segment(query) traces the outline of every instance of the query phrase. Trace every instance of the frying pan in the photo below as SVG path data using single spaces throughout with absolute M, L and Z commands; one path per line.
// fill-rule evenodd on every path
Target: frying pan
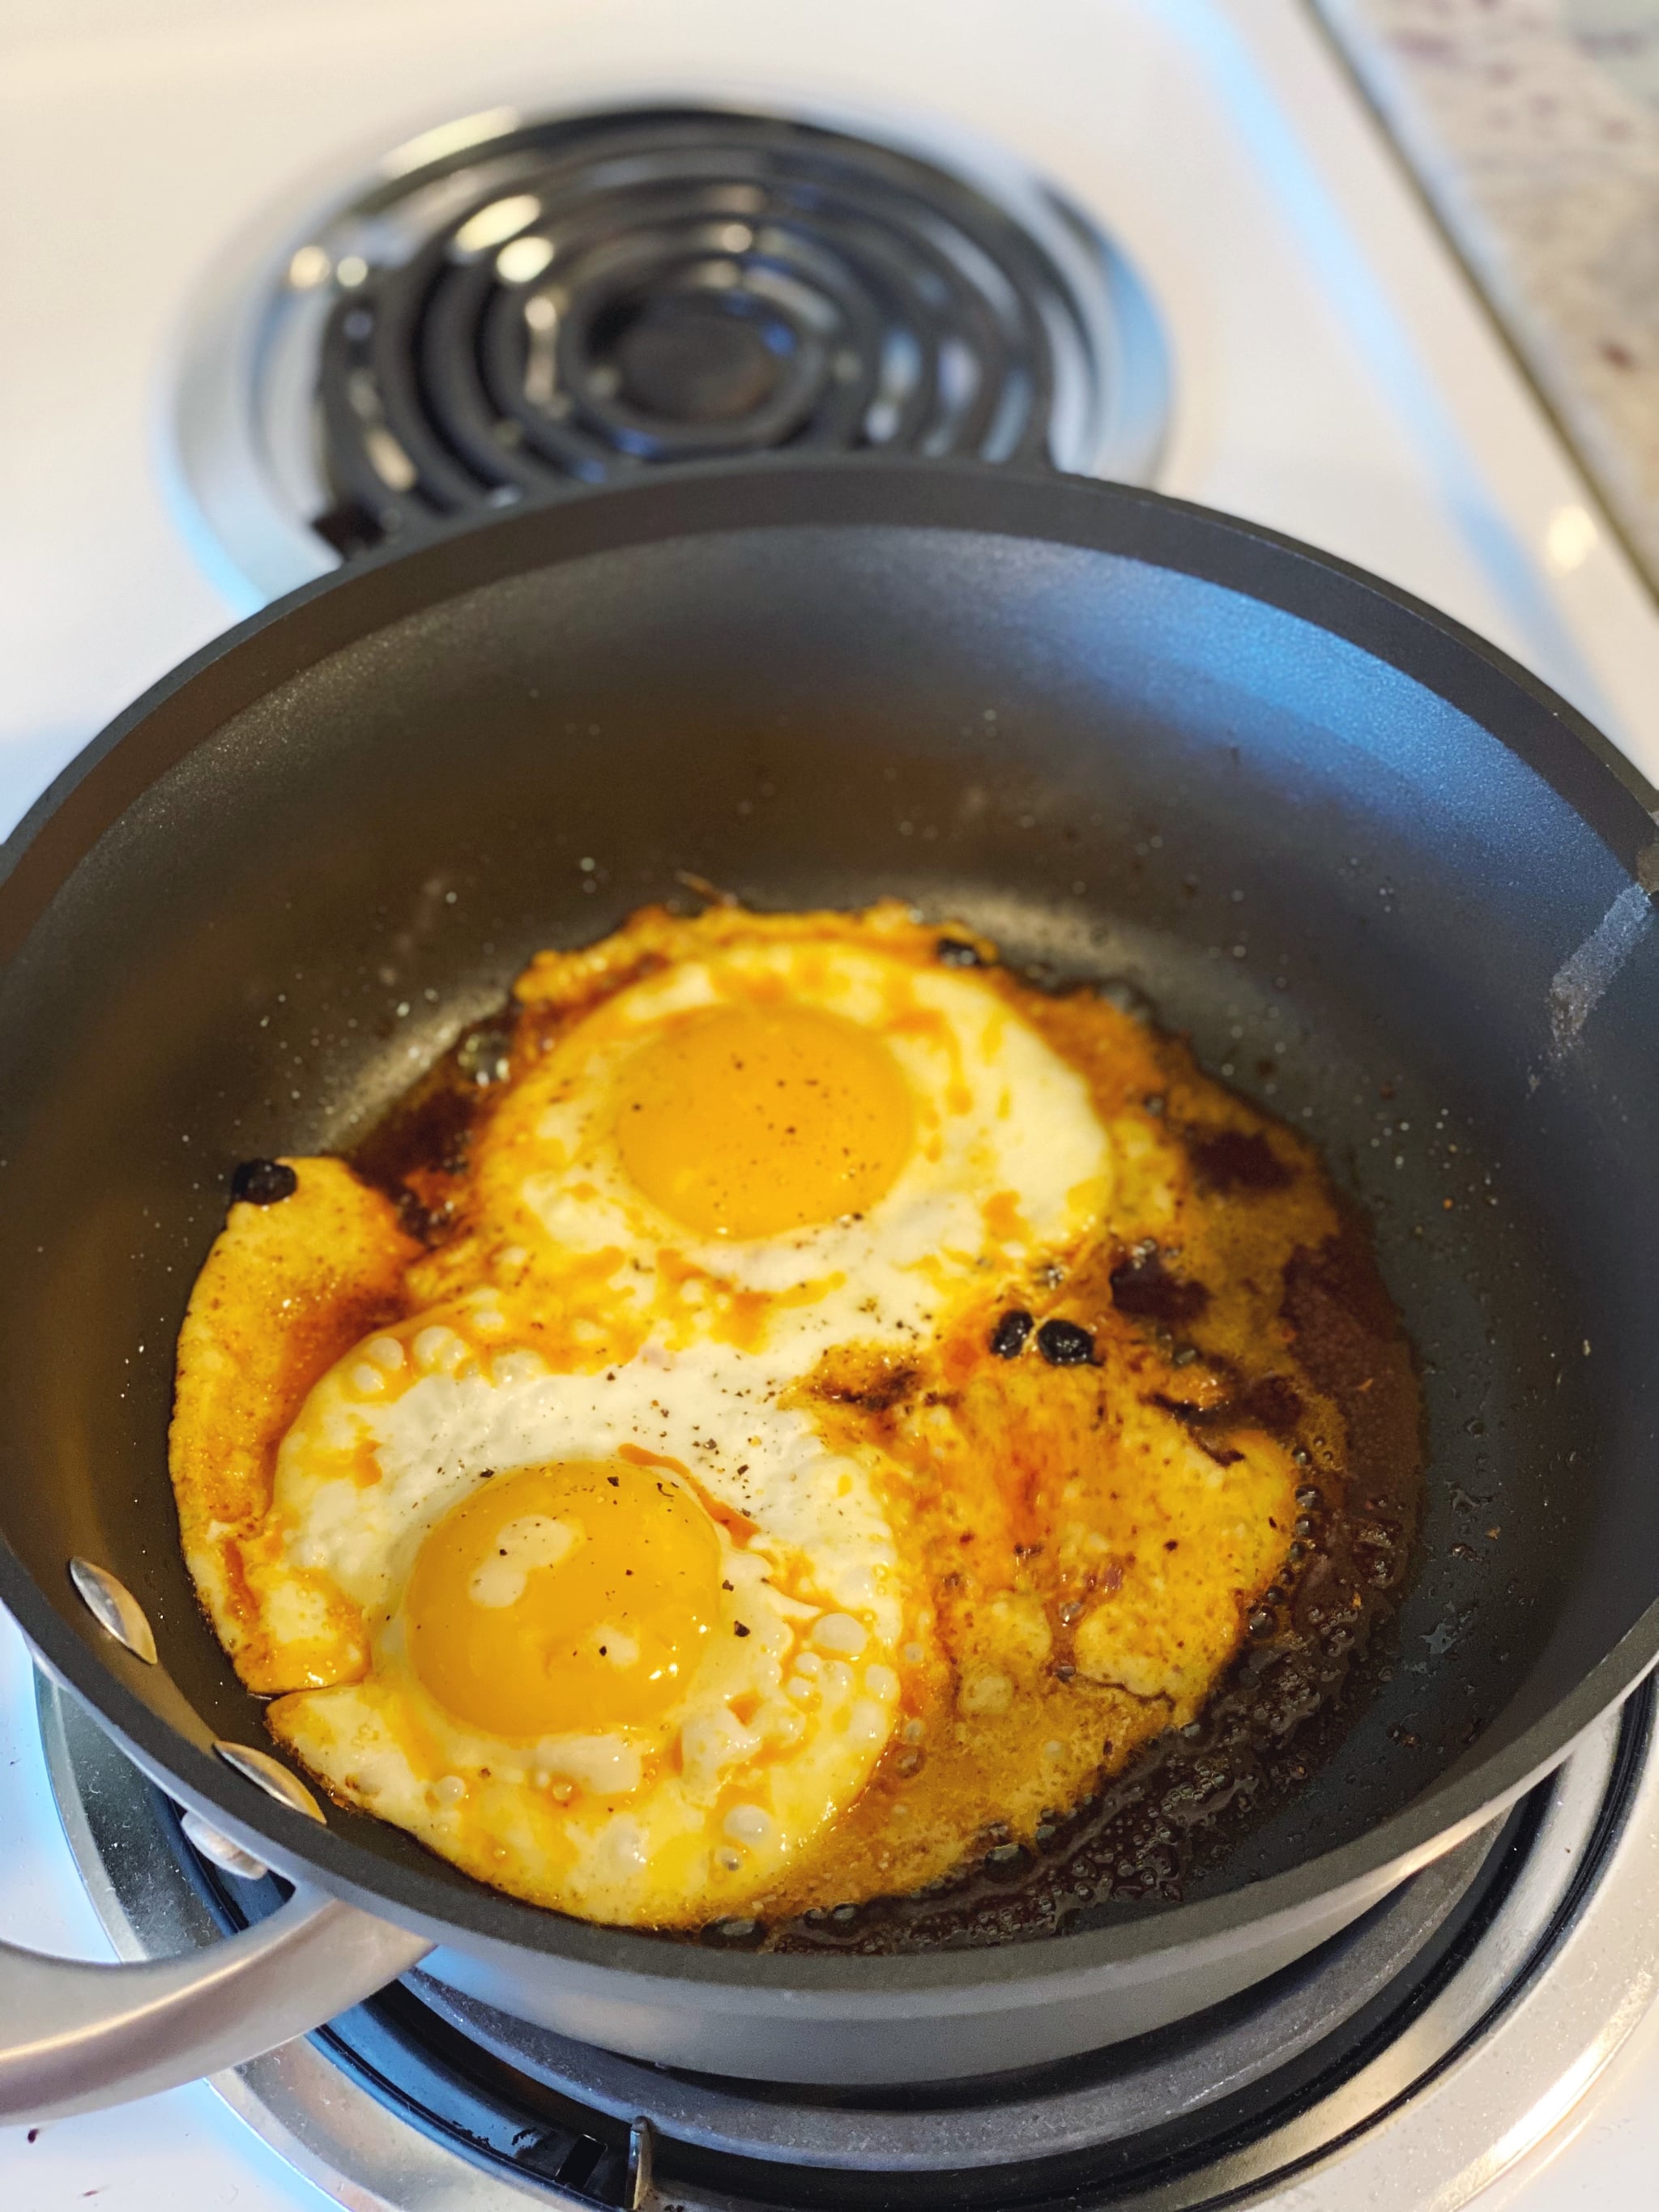
M 140 702 L 64 774 L 6 848 L 0 1006 L 0 1593 L 43 1661 L 161 1787 L 298 1886 L 276 1917 L 189 1961 L 92 1968 L 0 1950 L 0 2112 L 38 2118 L 132 2094 L 253 2055 L 353 2002 L 419 1958 L 462 1992 L 599 2045 L 707 2071 L 822 2083 L 939 2079 L 1031 2063 L 1161 2026 L 1234 1992 L 1305 1952 L 1494 1816 L 1637 1682 L 1659 1650 L 1659 1377 L 1650 1299 L 1659 1224 L 1659 970 L 1652 793 L 1574 711 L 1491 647 L 1376 580 L 1257 528 L 1147 493 L 1044 475 L 862 459 L 692 469 L 490 520 L 294 595 L 205 651 Z M 983 927 L 1040 977 L 1114 979 L 1142 991 L 1215 1070 L 1312 1133 L 1375 1220 L 1380 1263 L 1420 1356 L 1431 1453 L 1425 1536 L 1391 1653 L 1310 1779 L 1157 1911 L 1097 1911 L 1041 1941 L 880 1958 L 760 1954 L 586 1925 L 486 1891 L 389 1826 L 340 1809 L 315 1820 L 214 1749 L 262 1745 L 261 1720 L 196 1607 L 179 1554 L 165 1457 L 173 1338 L 240 1159 L 348 1145 L 541 945 L 582 942 L 677 889 L 688 871 L 763 907 L 855 905 L 892 892 Z M 111 1575 L 96 1618 L 70 1579 L 72 1557 Z

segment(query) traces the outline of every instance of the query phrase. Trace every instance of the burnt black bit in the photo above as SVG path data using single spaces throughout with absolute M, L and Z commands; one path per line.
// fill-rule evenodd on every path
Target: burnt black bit
M 1186 1146 L 1200 1183 L 1218 1194 L 1236 1191 L 1265 1192 L 1284 1188 L 1294 1179 L 1291 1172 L 1261 1133 L 1222 1129 L 1188 1132 Z
M 1036 1333 L 1038 1348 L 1046 1361 L 1055 1367 L 1095 1364 L 1095 1347 L 1093 1335 L 1079 1323 L 1058 1316 L 1044 1322 Z
M 1210 1302 L 1210 1292 L 1203 1283 L 1170 1273 L 1156 1244 L 1137 1246 L 1110 1275 L 1113 1302 L 1117 1310 L 1133 1318 L 1151 1320 L 1171 1327 L 1188 1324 L 1202 1316 Z
M 233 1175 L 231 1186 L 233 1199 L 265 1207 L 292 1196 L 299 1186 L 295 1170 L 283 1162 L 264 1158 L 255 1158 L 240 1163 Z
M 738 1621 L 734 1626 L 734 1635 L 738 1638 L 744 1638 L 750 1636 L 751 1631 L 748 1625 Z
M 979 949 L 969 941 L 943 935 L 937 942 L 936 951 L 939 960 L 947 966 L 963 968 L 978 967 L 988 964 Z
M 1012 1360 L 1020 1354 L 1030 1337 L 1034 1325 L 1034 1318 L 1030 1311 L 1023 1309 L 1011 1309 L 1001 1316 L 989 1340 L 989 1349 L 997 1358 Z

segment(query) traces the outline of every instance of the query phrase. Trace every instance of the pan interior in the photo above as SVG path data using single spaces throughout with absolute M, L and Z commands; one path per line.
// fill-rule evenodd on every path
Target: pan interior
M 1659 1024 L 1647 1022 L 1659 953 L 1648 931 L 1567 1049 L 1551 1041 L 1551 981 L 1628 885 L 1627 868 L 1552 786 L 1459 708 L 1366 651 L 1281 610 L 1125 553 L 960 530 L 816 528 L 729 529 L 539 562 L 468 591 L 460 546 L 400 617 L 322 653 L 302 608 L 238 684 L 211 671 L 158 708 L 131 744 L 160 767 L 51 902 L 0 998 L 0 1249 L 4 1532 L 76 1632 L 95 1638 L 69 1593 L 64 1563 L 82 1552 L 120 1574 L 149 1610 L 166 1663 L 129 1684 L 188 1733 L 260 1742 L 261 1721 L 197 1608 L 179 1556 L 163 1449 L 175 1332 L 239 1159 L 349 1145 L 457 1030 L 497 1002 L 530 952 L 598 936 L 692 872 L 762 908 L 857 905 L 890 893 L 979 926 L 1047 979 L 1127 979 L 1223 1078 L 1315 1135 L 1336 1175 L 1372 1212 L 1384 1273 L 1420 1352 L 1431 1443 L 1425 1535 L 1385 1674 L 1306 1789 L 1200 1879 L 1199 1893 L 1228 1891 L 1355 1837 L 1547 1712 L 1652 1602 L 1659 1501 L 1650 1472 L 1659 1378 L 1642 1333 L 1646 1255 L 1659 1241 Z M 418 1875 L 462 1921 L 483 1909 L 474 1887 L 388 1826 L 334 1811 L 331 1827 L 381 1863 L 368 1882 Z M 556 1942 L 553 1919 L 514 1905 L 492 1914 L 518 1941 Z M 386 568 L 352 586 L 390 607 Z

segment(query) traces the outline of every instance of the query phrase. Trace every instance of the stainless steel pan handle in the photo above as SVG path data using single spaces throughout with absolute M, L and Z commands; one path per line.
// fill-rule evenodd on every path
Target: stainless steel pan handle
M 0 1942 L 0 2122 L 38 2122 L 114 2105 L 246 2062 L 320 2025 L 411 1968 L 432 1946 L 425 1939 L 323 1893 L 301 1888 L 273 1916 L 218 1944 L 180 1958 L 135 1963 L 85 1962 L 60 1959 Z

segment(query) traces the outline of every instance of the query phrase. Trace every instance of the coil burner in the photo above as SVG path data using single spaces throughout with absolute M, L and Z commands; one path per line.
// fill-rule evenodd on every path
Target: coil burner
M 1168 403 L 1164 351 L 1152 310 L 1122 258 L 1077 214 L 1005 163 L 955 170 L 863 136 L 775 116 L 676 107 L 488 126 L 492 118 L 432 133 L 386 161 L 375 183 L 277 256 L 273 279 L 207 313 L 191 353 L 179 423 L 185 475 L 215 534 L 261 591 L 329 566 L 325 545 L 347 556 L 434 522 L 670 463 L 762 453 L 878 450 L 1036 465 L 1144 480 L 1156 456 Z M 313 557 L 303 566 L 291 538 L 295 522 L 313 532 Z
M 1659 1763 L 1652 1755 L 1654 1694 L 1645 1687 L 1587 1735 L 1557 1775 L 1318 1949 L 1252 1990 L 1152 2036 L 1016 2075 L 878 2090 L 819 2090 L 738 2081 L 641 2063 L 511 2020 L 420 1971 L 319 2031 L 215 2081 L 219 2094 L 283 2156 L 340 2200 L 410 2212 L 876 2212 L 900 2203 L 919 2212 L 1212 2212 L 1291 2191 L 1303 2212 L 1404 2212 L 1464 2204 L 1560 2119 L 1643 2019 L 1659 1978 Z M 276 1909 L 283 1890 L 252 1860 L 238 1868 L 161 1796 L 86 1712 L 40 1677 L 39 1695 L 46 1761 L 65 1832 L 103 1924 L 123 1957 L 171 1956 L 209 1944 Z

